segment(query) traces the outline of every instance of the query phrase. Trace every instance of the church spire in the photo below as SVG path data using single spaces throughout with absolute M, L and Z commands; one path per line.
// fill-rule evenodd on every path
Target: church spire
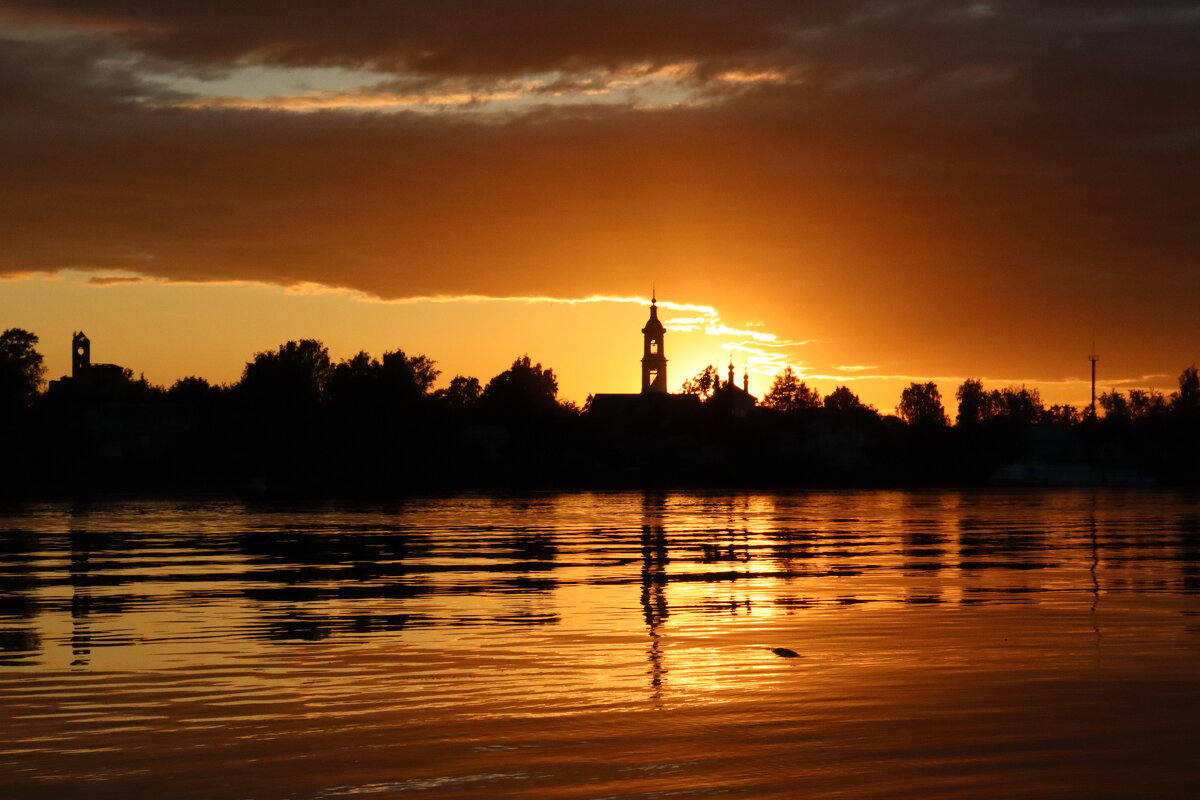
M 641 392 L 646 393 L 667 393 L 666 359 L 663 347 L 665 328 L 657 316 L 656 293 L 652 287 L 652 298 L 649 318 L 642 330 L 644 338 L 644 351 L 641 363 Z

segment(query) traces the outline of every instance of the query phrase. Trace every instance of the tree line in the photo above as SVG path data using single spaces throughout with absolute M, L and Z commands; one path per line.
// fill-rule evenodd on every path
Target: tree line
M 999 420 L 1012 421 L 1027 425 L 1044 424 L 1067 426 L 1082 424 L 1092 418 L 1092 409 L 1066 404 L 1044 405 L 1037 388 L 1006 387 L 987 390 L 980 379 L 966 379 L 956 390 L 957 412 L 954 423 L 962 428 Z M 1182 371 L 1179 377 L 1179 389 L 1168 395 L 1154 389 L 1132 389 L 1126 392 L 1113 389 L 1097 396 L 1097 404 L 1104 413 L 1096 415 L 1112 423 L 1175 415 L 1195 415 L 1200 407 L 1200 376 L 1194 363 Z M 784 412 L 796 412 L 819 409 L 847 410 L 866 407 L 848 387 L 840 386 L 823 398 L 817 390 L 806 385 L 789 365 L 779 373 L 762 401 L 763 407 Z M 951 424 L 939 387 L 935 382 L 913 382 L 902 390 L 895 414 L 909 425 L 940 426 Z M 705 384 L 696 378 L 684 385 L 704 394 Z
M 1182 371 L 1177 392 L 1109 391 L 1098 398 L 1101 412 L 1043 403 L 1036 388 L 987 388 L 977 379 L 963 381 L 954 394 L 953 422 L 936 382 L 914 382 L 903 390 L 894 414 L 878 412 L 845 385 L 823 395 L 785 367 L 751 413 L 735 418 L 719 403 L 706 403 L 720 385 L 716 368 L 709 365 L 683 387 L 700 400 L 692 406 L 608 417 L 559 399 L 555 372 L 524 355 L 486 382 L 458 374 L 437 389 L 440 372 L 432 358 L 393 350 L 376 357 L 364 352 L 336 362 L 318 339 L 292 340 L 253 355 L 234 384 L 216 385 L 193 375 L 161 388 L 118 368 L 95 368 L 78 379 L 47 383 L 36 334 L 11 328 L 0 335 L 0 434 L 7 457 L 0 461 L 0 494 L 25 496 L 103 492 L 402 493 L 420 490 L 517 487 L 763 487 L 1133 483 L 1195 485 L 1200 475 L 1200 382 L 1194 365 Z

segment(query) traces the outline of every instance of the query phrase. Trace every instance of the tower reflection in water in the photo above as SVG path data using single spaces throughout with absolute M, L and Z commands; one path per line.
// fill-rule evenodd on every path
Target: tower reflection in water
M 649 631 L 648 668 L 652 696 L 656 706 L 661 706 L 663 682 L 667 672 L 662 651 L 662 629 L 669 615 L 666 592 L 669 557 L 664 525 L 665 499 L 662 494 L 648 493 L 643 498 L 643 516 L 641 530 L 642 565 L 641 580 L 641 603 L 645 622 Z

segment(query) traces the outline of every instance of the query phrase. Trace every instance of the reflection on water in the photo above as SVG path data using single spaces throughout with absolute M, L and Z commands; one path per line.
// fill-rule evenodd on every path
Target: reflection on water
M 0 797 L 320 798 L 363 795 L 566 797 L 736 796 L 961 797 L 1082 797 L 1188 796 L 1200 789 L 1189 732 L 1200 706 L 1200 505 L 1189 495 L 1057 492 L 1053 493 L 613 494 L 423 500 L 386 508 L 258 508 L 232 503 L 36 506 L 0 514 Z M 794 649 L 799 658 L 779 659 L 774 648 Z

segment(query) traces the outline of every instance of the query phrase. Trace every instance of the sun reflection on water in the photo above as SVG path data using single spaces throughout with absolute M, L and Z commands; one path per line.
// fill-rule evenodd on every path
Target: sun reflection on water
M 1002 775 L 1070 795 L 1131 782 L 1169 794 L 1195 787 L 1176 729 L 1200 709 L 1192 687 L 1200 674 L 1200 513 L 1190 496 L 1090 493 L 998 494 L 940 492 L 813 494 L 583 494 L 414 500 L 392 507 L 259 508 L 230 503 L 33 506 L 0 518 L 0 714 L 0 782 L 22 797 L 52 797 L 85 780 L 99 797 L 170 790 L 180 797 L 311 797 L 415 791 L 449 797 L 489 794 L 564 797 L 708 791 L 781 798 L 802 787 L 811 795 L 1004 797 Z

